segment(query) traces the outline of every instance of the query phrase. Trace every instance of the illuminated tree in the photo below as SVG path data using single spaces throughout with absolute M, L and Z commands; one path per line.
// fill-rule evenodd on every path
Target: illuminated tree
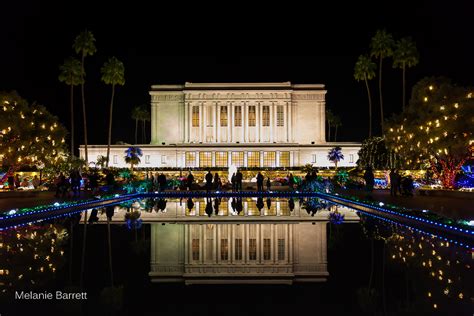
M 408 38 L 403 38 L 395 44 L 395 49 L 393 53 L 393 68 L 402 68 L 402 84 L 403 90 L 402 95 L 402 109 L 404 109 L 406 104 L 406 93 L 405 72 L 407 67 L 409 68 L 414 66 L 418 64 L 419 60 L 419 54 L 416 45 L 410 37 L 406 37 Z
M 407 168 L 418 168 L 428 165 L 437 177 L 441 180 L 444 187 L 451 189 L 455 187 L 455 176 L 467 159 L 471 157 L 473 145 L 474 107 L 473 91 L 465 88 L 456 86 L 448 79 L 441 77 L 431 77 L 423 79 L 414 86 L 411 99 L 408 105 L 402 113 L 392 119 L 386 131 L 388 146 L 401 156 Z
M 339 161 L 344 159 L 344 154 L 343 156 L 341 147 L 337 146 L 329 150 L 328 155 L 328 159 L 335 164 L 335 168 L 337 169 L 337 165 Z
M 4 177 L 11 175 L 22 166 L 30 166 L 41 163 L 47 166 L 58 163 L 64 157 L 65 145 L 66 129 L 59 123 L 57 118 L 48 112 L 45 107 L 34 103 L 30 105 L 15 92 L 0 92 L 0 111 L 1 115 L 0 126 L 0 154 L 3 166 L 8 168 L 8 172 Z
M 356 164 L 361 168 L 364 169 L 369 166 L 375 169 L 379 169 L 385 170 L 393 168 L 400 168 L 400 160 L 393 150 L 387 147 L 384 137 L 373 137 L 367 139 L 363 141 L 361 148 L 358 153 L 359 159 Z
M 380 103 L 381 121 L 382 133 L 384 129 L 383 99 L 382 92 L 382 62 L 385 57 L 390 57 L 393 53 L 394 41 L 392 35 L 385 30 L 378 30 L 372 39 L 370 44 L 371 50 L 371 56 L 379 59 L 379 93 Z
M 71 155 L 74 156 L 74 86 L 82 84 L 84 80 L 84 76 L 82 70 L 81 62 L 73 57 L 70 57 L 65 60 L 64 64 L 60 66 L 60 73 L 58 78 L 60 82 L 64 82 L 66 84 L 70 86 L 70 107 L 71 129 Z
M 371 61 L 370 58 L 364 55 L 360 55 L 354 69 L 354 78 L 358 81 L 364 80 L 366 85 L 368 98 L 369 108 L 369 137 L 373 136 L 372 135 L 372 104 L 371 95 L 368 83 L 368 81 L 374 79 L 375 75 L 376 64 Z
M 138 142 L 138 122 L 141 118 L 141 107 L 143 106 L 139 105 L 141 106 L 136 106 L 132 109 L 131 116 L 132 119 L 135 120 L 135 140 L 134 144 L 137 144 Z
M 335 115 L 333 117 L 332 124 L 335 128 L 334 139 L 335 143 L 337 140 L 337 133 L 338 127 L 340 127 L 342 126 L 342 122 L 339 116 Z
M 327 137 L 328 141 L 331 141 L 331 128 L 334 116 L 334 115 L 330 109 L 326 109 L 325 116 L 328 126 L 328 133 Z
M 131 170 L 133 173 L 133 166 L 139 164 L 141 161 L 139 157 L 143 156 L 142 151 L 139 147 L 132 147 L 134 146 L 130 147 L 125 151 L 126 156 L 124 158 L 126 163 L 130 164 L 131 166 Z
M 94 55 L 96 51 L 95 42 L 95 37 L 90 31 L 84 30 L 75 39 L 73 46 L 74 51 L 81 56 L 81 62 L 83 79 L 81 83 L 82 106 L 83 110 L 84 137 L 85 153 L 85 160 L 88 165 L 88 150 L 87 127 L 86 111 L 84 85 L 85 87 L 85 69 L 84 65 L 86 56 L 90 56 Z
M 110 105 L 109 122 L 108 139 L 106 161 L 106 167 L 108 167 L 110 154 L 111 137 L 112 131 L 113 109 L 113 105 L 115 90 L 116 85 L 125 85 L 124 70 L 124 64 L 115 57 L 111 57 L 101 68 L 102 78 L 101 78 L 103 82 L 112 86 L 112 92 Z

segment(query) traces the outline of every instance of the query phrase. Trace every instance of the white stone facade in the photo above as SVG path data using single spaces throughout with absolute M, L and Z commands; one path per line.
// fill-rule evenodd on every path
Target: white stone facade
M 285 223 L 271 224 L 151 224 L 151 268 L 149 274 L 153 282 L 183 282 L 187 284 L 214 283 L 271 283 L 290 284 L 294 282 L 325 282 L 329 274 L 327 268 L 327 251 L 326 222 L 292 224 Z
M 143 151 L 142 162 L 136 167 L 172 167 L 176 168 L 199 167 L 228 167 L 232 165 L 239 167 L 291 167 L 309 164 L 320 167 L 329 167 L 334 165 L 327 159 L 327 151 L 334 146 L 341 146 L 345 158 L 337 166 L 354 167 L 358 158 L 357 153 L 360 147 L 359 143 L 325 143 L 325 97 L 326 91 L 322 84 L 293 84 L 284 81 L 283 83 L 187 83 L 183 85 L 153 85 L 150 92 L 151 100 L 151 143 L 146 145 L 138 145 Z M 125 145 L 112 145 L 109 166 L 126 167 L 124 160 Z M 96 161 L 98 155 L 106 155 L 106 146 L 93 145 L 88 147 L 89 161 Z M 80 151 L 82 158 L 84 154 L 82 145 Z

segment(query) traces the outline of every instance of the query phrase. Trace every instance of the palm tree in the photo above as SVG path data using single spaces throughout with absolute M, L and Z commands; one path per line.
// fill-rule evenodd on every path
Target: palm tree
M 58 77 L 58 80 L 70 86 L 70 107 L 71 129 L 71 155 L 74 156 L 74 86 L 78 85 L 83 83 L 84 78 L 80 61 L 73 57 L 70 57 L 65 60 L 63 65 L 60 66 L 60 73 Z
M 372 80 L 375 76 L 376 64 L 370 60 L 370 58 L 364 55 L 360 55 L 355 65 L 354 72 L 354 78 L 358 81 L 364 80 L 367 89 L 369 108 L 369 137 L 373 136 L 372 135 L 372 105 L 370 89 L 369 90 L 368 80 Z
M 151 115 L 147 105 L 143 105 L 141 111 L 142 128 L 143 142 L 144 143 L 146 143 L 147 140 L 146 135 L 146 122 L 151 120 Z
M 340 117 L 336 115 L 334 115 L 333 118 L 332 123 L 335 128 L 334 139 L 335 143 L 337 140 L 337 134 L 338 126 L 339 128 L 342 124 Z
M 135 106 L 132 110 L 131 116 L 135 121 L 135 144 L 139 143 L 138 142 L 138 138 L 137 136 L 138 130 L 138 121 L 142 119 L 141 118 L 142 105 L 138 105 L 140 106 Z
M 337 165 L 339 161 L 344 159 L 344 155 L 342 153 L 342 148 L 338 146 L 335 147 L 329 150 L 328 155 L 328 159 L 335 164 L 335 168 L 337 169 Z
M 379 90 L 380 104 L 381 118 L 381 122 L 382 134 L 384 130 L 383 125 L 384 116 L 383 113 L 382 81 L 382 64 L 383 58 L 392 56 L 393 52 L 394 41 L 392 35 L 385 30 L 377 30 L 376 34 L 371 40 L 371 57 L 379 58 Z
M 115 85 L 125 85 L 124 70 L 124 64 L 115 57 L 111 57 L 103 66 L 101 69 L 102 76 L 101 80 L 106 84 L 112 85 L 112 92 L 110 105 L 109 122 L 108 140 L 106 160 L 106 167 L 108 167 L 110 154 L 111 136 L 112 131 L 113 109 L 113 105 L 115 89 Z
M 139 147 L 132 147 L 134 146 L 130 147 L 125 151 L 126 156 L 124 158 L 126 163 L 131 164 L 131 171 L 133 174 L 133 166 L 139 164 L 141 161 L 139 157 L 143 156 L 142 151 Z
M 334 116 L 330 109 L 326 109 L 326 111 L 325 115 L 328 126 L 328 133 L 327 138 L 329 142 L 331 139 L 330 134 L 331 136 L 331 127 L 333 120 Z
M 418 64 L 419 60 L 419 54 L 414 41 L 409 37 L 405 37 L 396 43 L 395 48 L 393 55 L 393 68 L 402 68 L 402 90 L 403 88 L 402 97 L 402 105 L 404 111 L 406 102 L 406 96 L 405 71 L 407 67 L 409 68 L 414 66 Z
M 73 46 L 75 52 L 81 56 L 81 64 L 83 80 L 82 79 L 81 88 L 82 101 L 83 113 L 84 135 L 85 156 L 85 160 L 88 165 L 88 156 L 87 125 L 86 115 L 85 94 L 84 90 L 85 80 L 85 69 L 84 64 L 86 56 L 92 56 L 96 52 L 95 41 L 94 35 L 90 31 L 84 30 L 75 39 Z

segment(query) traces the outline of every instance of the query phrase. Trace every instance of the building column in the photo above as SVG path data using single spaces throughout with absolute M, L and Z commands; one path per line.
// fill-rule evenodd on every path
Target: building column
M 285 123 L 287 124 L 288 134 L 288 142 L 293 142 L 292 129 L 292 103 L 290 102 L 287 103 L 288 111 L 288 115 Z
M 199 106 L 199 138 L 199 142 L 202 142 L 203 140 L 203 109 L 202 102 Z
M 227 151 L 228 161 L 228 167 L 230 167 L 232 163 L 231 157 L 232 155 L 232 151 Z
M 187 140 L 188 134 L 188 127 L 189 129 L 187 122 L 188 124 L 188 106 L 189 106 L 188 102 L 185 102 L 184 105 L 184 133 L 183 142 L 186 143 L 188 142 L 188 138 Z
M 278 136 L 277 119 L 277 106 L 279 106 L 274 104 L 272 105 L 273 109 L 273 120 L 274 136 L 273 141 L 278 141 Z
M 289 163 L 290 167 L 294 166 L 294 160 L 293 153 L 295 152 L 291 151 L 290 150 L 290 155 L 289 159 L 290 157 L 290 161 Z
M 248 160 L 247 156 L 248 152 L 246 151 L 244 151 L 244 159 L 243 163 L 244 163 L 243 167 L 247 167 L 248 166 L 247 162 L 248 164 Z
M 215 167 L 216 163 L 216 153 L 215 151 L 211 151 L 211 166 L 214 167 Z
M 280 151 L 276 151 L 276 158 L 275 165 L 276 167 L 280 167 Z
M 259 101 L 256 105 L 256 142 L 260 142 L 261 127 L 260 120 L 260 104 Z
M 200 156 L 198 151 L 195 152 L 196 157 L 195 164 L 196 162 L 196 166 L 194 167 L 199 167 L 200 165 Z
M 226 106 L 227 108 L 227 135 L 226 142 L 231 142 L 231 126 L 232 122 L 231 117 L 231 109 L 230 105 L 227 104 Z
M 248 104 L 246 104 L 244 105 L 245 109 L 245 125 L 244 123 L 245 135 L 244 142 L 248 143 L 249 141 L 249 118 L 248 120 L 249 114 L 249 108 Z
M 231 102 L 230 108 L 231 112 L 230 113 L 230 120 L 229 124 L 230 128 L 230 133 L 229 138 L 230 136 L 230 142 L 234 143 L 233 142 L 235 141 L 234 138 L 235 127 L 234 122 L 234 107 L 235 107 Z
M 192 119 L 193 114 L 192 113 L 193 105 L 190 103 L 188 107 L 188 132 L 187 139 L 188 137 L 188 142 L 191 142 L 191 130 L 193 130 Z M 194 142 L 194 139 L 193 140 Z
M 215 109 L 211 112 L 213 113 L 212 117 L 213 121 L 213 142 L 217 142 L 217 112 L 216 114 L 217 108 L 217 101 L 214 108 Z
M 216 102 L 216 118 L 217 116 L 216 123 L 216 127 L 217 133 L 216 131 L 217 137 L 214 142 L 221 142 L 220 129 L 221 129 L 220 122 L 220 110 L 221 106 L 219 101 L 217 104 Z
M 244 144 L 245 142 L 245 122 L 246 118 L 245 111 L 245 104 L 243 103 L 240 104 L 241 108 L 241 113 L 242 117 L 241 124 L 241 140 Z
M 325 124 L 326 120 L 325 115 L 325 102 L 323 101 L 321 102 L 320 103 L 320 133 L 319 138 L 321 142 L 325 142 L 326 137 L 325 136 L 325 130 L 326 132 Z
M 260 160 L 259 158 L 260 162 L 258 163 L 260 163 L 260 167 L 263 167 L 264 163 L 263 165 L 264 157 L 263 159 L 264 153 L 264 151 L 260 151 L 259 154 L 260 158 L 259 156 Z
M 270 140 L 269 138 L 270 143 L 273 143 L 274 139 L 274 135 L 273 120 L 273 104 L 272 104 L 270 105 L 269 106 L 269 118 Z

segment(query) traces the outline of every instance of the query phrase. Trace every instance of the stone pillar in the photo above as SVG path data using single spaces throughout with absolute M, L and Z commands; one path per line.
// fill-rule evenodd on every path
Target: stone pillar
M 274 139 L 274 132 L 272 119 L 273 117 L 272 113 L 273 111 L 273 105 L 269 105 L 269 123 L 270 137 L 269 139 L 270 143 L 273 143 Z
M 220 120 L 220 114 L 221 106 L 220 102 L 216 102 L 216 118 L 217 116 L 216 123 L 216 127 L 217 133 L 216 131 L 217 137 L 215 141 L 219 143 L 219 142 L 223 141 L 221 139 L 220 133 L 221 131 Z
M 228 167 L 230 167 L 232 163 L 231 156 L 232 158 L 232 151 L 227 151 L 228 161 Z
M 153 144 L 157 144 L 158 142 L 158 137 L 157 132 L 158 132 L 157 107 L 158 106 L 157 103 L 153 102 L 153 97 L 155 96 L 152 96 L 151 111 L 151 143 Z
M 249 109 L 248 102 L 246 105 L 244 102 L 245 116 L 245 120 L 244 124 L 245 134 L 244 142 L 248 143 L 249 141 Z
M 246 151 L 244 151 L 244 156 L 243 167 L 247 167 L 248 165 L 247 166 L 248 159 L 247 154 L 249 153 Z
M 231 142 L 231 126 L 232 122 L 231 118 L 232 116 L 231 112 L 231 108 L 229 104 L 226 105 L 227 109 L 227 135 L 226 142 Z
M 188 102 L 185 102 L 184 105 L 184 133 L 183 142 L 186 143 L 189 141 L 188 138 L 188 114 L 189 116 L 188 109 L 189 105 Z
M 230 142 L 234 142 L 235 141 L 234 138 L 235 131 L 234 118 L 235 114 L 234 113 L 235 108 L 233 104 L 231 102 L 230 108 L 231 112 L 230 113 L 230 119 L 229 126 L 231 127 L 230 130 Z
M 257 102 L 256 107 L 256 142 L 260 142 L 261 126 L 260 119 L 261 115 L 260 112 L 260 104 L 261 103 Z
M 325 103 L 326 102 L 322 101 L 320 103 L 320 133 L 319 138 L 321 142 L 325 142 L 325 121 L 326 121 L 325 116 Z
M 276 158 L 275 165 L 276 167 L 280 167 L 280 151 L 276 151 Z
M 288 142 L 293 142 L 292 131 L 292 104 L 291 102 L 287 102 L 288 115 L 287 116 L 285 119 L 285 124 L 287 125 L 288 137 Z
M 277 141 L 278 143 L 278 136 L 277 115 L 277 108 L 278 104 L 276 105 L 274 104 L 272 105 L 273 109 L 273 114 L 272 119 L 273 117 L 273 122 L 274 136 L 273 141 Z
M 213 142 L 217 142 L 217 115 L 216 110 L 217 112 L 217 101 L 215 104 L 214 110 L 212 111 L 213 115 L 212 114 L 213 124 Z
M 264 152 L 262 151 L 261 150 L 259 156 L 260 160 L 260 167 L 263 167 L 264 156 Z
M 199 122 L 198 126 L 199 130 L 199 142 L 202 142 L 203 140 L 203 108 L 202 104 L 203 103 L 199 104 Z
M 245 142 L 245 123 L 246 119 L 245 110 L 245 104 L 243 103 L 241 103 L 241 113 L 242 117 L 241 124 L 241 138 L 242 142 Z

